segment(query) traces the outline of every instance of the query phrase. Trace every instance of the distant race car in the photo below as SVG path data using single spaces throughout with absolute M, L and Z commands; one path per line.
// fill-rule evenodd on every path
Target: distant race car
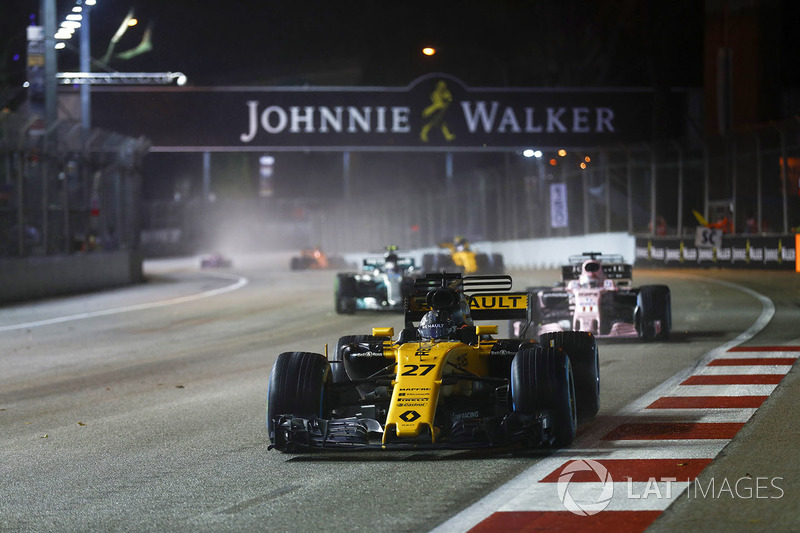
M 475 321 L 526 318 L 530 311 L 528 293 L 510 291 L 513 282 L 509 276 L 463 276 L 459 273 L 430 273 L 415 282 L 405 309 L 405 327 L 396 337 L 392 327 L 372 328 L 372 335 L 348 335 L 340 338 L 332 355 L 297 351 L 280 353 L 272 368 L 268 385 L 267 426 L 271 448 L 289 453 L 325 449 L 390 449 L 465 448 L 519 445 L 532 448 L 567 446 L 574 440 L 577 422 L 590 419 L 598 413 L 600 388 L 598 352 L 594 337 L 587 332 L 562 332 L 544 335 L 538 342 L 519 339 L 494 339 L 498 325 L 475 325 Z
M 398 257 L 396 247 L 390 246 L 384 256 L 365 258 L 360 273 L 338 273 L 334 289 L 335 311 L 340 314 L 352 314 L 361 310 L 403 312 L 403 299 L 409 295 L 415 279 L 421 274 L 416 268 L 413 257 Z
M 526 289 L 533 298 L 532 313 L 529 321 L 516 319 L 509 322 L 509 335 L 515 338 L 528 338 L 550 332 L 567 331 L 587 331 L 598 337 L 658 339 L 668 339 L 671 329 L 671 292 L 667 285 L 645 285 L 638 288 L 632 288 L 632 266 L 625 263 L 620 255 L 604 255 L 598 252 L 589 252 L 569 258 L 569 264 L 562 267 L 562 281 L 555 287 L 530 287 Z
M 440 248 L 448 250 L 448 253 L 423 254 L 423 268 L 424 272 L 459 271 L 465 275 L 476 274 L 504 274 L 504 260 L 502 254 L 497 253 L 493 254 L 479 253 L 472 249 L 468 241 L 463 237 L 458 237 L 451 243 L 447 242 L 438 244 Z
M 290 266 L 291 270 L 321 269 L 335 268 L 339 268 L 344 265 L 344 261 L 342 257 L 338 256 L 329 256 L 319 248 L 302 250 L 299 256 L 292 257 L 290 261 Z
M 232 268 L 232 260 L 218 253 L 217 253 L 202 257 L 201 260 L 201 268 Z

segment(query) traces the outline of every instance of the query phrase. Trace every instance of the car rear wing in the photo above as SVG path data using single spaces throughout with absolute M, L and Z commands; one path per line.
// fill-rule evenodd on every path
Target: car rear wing
M 604 254 L 600 252 L 585 252 L 582 254 L 569 256 L 567 261 L 571 264 L 581 264 L 588 259 L 597 260 L 604 263 L 624 263 L 624 257 L 620 254 Z
M 362 267 L 364 272 L 369 272 L 384 267 L 386 263 L 386 258 L 364 258 Z M 396 262 L 396 267 L 403 270 L 415 267 L 415 262 L 413 258 L 409 257 L 404 257 L 402 258 L 398 258 Z
M 623 263 L 601 263 L 601 268 L 606 279 L 619 280 L 632 280 L 632 265 Z M 582 263 L 562 266 L 562 280 L 566 282 L 572 280 L 578 280 L 582 272 Z
M 510 276 L 504 275 L 463 277 L 460 273 L 427 274 L 425 278 L 416 280 L 412 294 L 406 299 L 406 324 L 418 321 L 431 309 L 426 295 L 432 291 L 452 289 L 458 294 L 463 294 L 469 303 L 472 320 L 485 321 L 520 319 L 529 320 L 531 313 L 532 297 L 526 292 L 511 292 L 512 280 Z

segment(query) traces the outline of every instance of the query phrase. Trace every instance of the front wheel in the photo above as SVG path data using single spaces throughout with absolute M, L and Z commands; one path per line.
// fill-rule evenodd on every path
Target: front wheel
M 291 415 L 303 418 L 319 417 L 328 419 L 331 411 L 328 394 L 328 386 L 331 379 L 331 367 L 324 355 L 305 352 L 284 352 L 279 355 L 274 364 L 270 375 L 267 396 L 267 428 L 271 443 L 275 444 L 275 418 L 280 415 Z
M 549 413 L 553 422 L 553 447 L 568 447 L 574 440 L 577 427 L 577 417 L 574 380 L 571 363 L 566 353 L 562 349 L 538 346 L 522 350 L 513 358 L 511 368 L 511 394 L 514 412 L 536 416 L 541 410 Z

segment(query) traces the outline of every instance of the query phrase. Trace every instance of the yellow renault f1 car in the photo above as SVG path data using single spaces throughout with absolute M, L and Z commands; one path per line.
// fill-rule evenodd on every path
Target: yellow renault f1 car
M 427 253 L 423 255 L 422 269 L 428 272 L 439 272 L 443 270 L 454 271 L 459 271 L 465 275 L 479 274 L 483 275 L 504 273 L 504 262 L 503 255 L 498 253 L 489 254 L 476 252 L 465 238 L 458 236 L 452 243 L 444 242 L 439 244 L 439 248 L 447 251 L 447 253 Z
M 286 352 L 279 354 L 269 377 L 267 419 L 270 448 L 290 453 L 326 449 L 392 449 L 461 448 L 504 446 L 519 443 L 527 447 L 565 447 L 573 441 L 578 421 L 593 417 L 599 408 L 599 365 L 595 338 L 588 332 L 559 332 L 535 341 L 519 339 L 495 339 L 497 325 L 475 325 L 475 321 L 497 321 L 528 317 L 532 309 L 528 293 L 511 291 L 511 276 L 463 276 L 459 273 L 434 273 L 417 280 L 410 296 L 406 300 L 404 329 L 395 337 L 393 328 L 374 328 L 371 335 L 352 335 L 341 337 L 332 356 L 306 352 Z

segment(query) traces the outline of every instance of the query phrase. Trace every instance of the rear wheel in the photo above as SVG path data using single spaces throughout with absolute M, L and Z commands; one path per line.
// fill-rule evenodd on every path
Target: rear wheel
M 432 273 L 437 273 L 443 270 L 449 272 L 456 272 L 458 269 L 453 259 L 451 254 L 436 253 L 434 254 L 425 254 L 423 257 L 423 268 L 425 272 Z
M 637 299 L 638 314 L 637 319 L 637 329 L 642 338 L 650 340 L 660 340 L 669 338 L 671 327 L 671 296 L 669 287 L 665 285 L 648 285 L 640 287 Z
M 493 273 L 492 268 L 490 257 L 486 254 L 482 253 L 474 254 L 475 261 L 476 273 L 481 275 Z
M 568 331 L 564 332 L 553 332 L 542 334 L 539 338 L 539 343 L 545 347 L 562 348 L 569 356 L 573 369 L 575 385 L 578 420 L 583 421 L 593 418 L 599 410 L 600 398 L 599 360 L 596 339 L 591 333 L 578 331 Z
M 427 254 L 423 254 L 422 261 L 422 270 L 425 272 L 435 272 L 435 254 L 425 253 Z
M 357 283 L 352 274 L 338 274 L 337 277 L 335 291 L 335 309 L 338 314 L 354 314 L 356 310 Z
M 560 447 L 569 446 L 575 438 L 577 419 L 574 383 L 572 369 L 569 358 L 562 349 L 536 346 L 530 349 L 524 349 L 517 353 L 511 364 L 511 394 L 514 412 L 536 416 L 540 411 L 548 411 L 553 422 L 553 446 Z
M 491 254 L 492 272 L 494 274 L 502 274 L 505 272 L 504 261 L 504 256 L 499 253 Z
M 327 391 L 330 380 L 331 367 L 324 355 L 306 352 L 284 352 L 279 355 L 271 371 L 268 388 L 267 419 L 268 434 L 271 442 L 275 444 L 275 418 L 279 415 L 292 415 L 303 418 L 321 417 L 327 419 L 330 415 L 330 407 Z

